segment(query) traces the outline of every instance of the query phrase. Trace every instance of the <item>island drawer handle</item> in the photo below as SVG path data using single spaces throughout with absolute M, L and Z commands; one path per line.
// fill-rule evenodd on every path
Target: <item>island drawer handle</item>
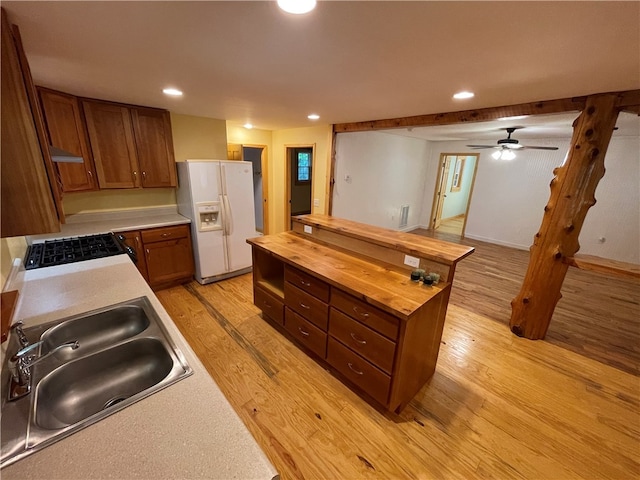
M 271 307 L 272 309 L 272 305 L 270 304 L 266 301 L 263 302 L 263 306 L 265 306 L 265 307 L 270 309 Z
M 306 305 L 301 302 L 299 302 L 299 304 L 302 308 L 307 309 L 307 310 L 311 308 L 311 307 Z
M 350 333 L 350 334 L 354 341 L 355 341 L 363 345 L 364 345 L 367 343 L 366 340 L 362 339 L 354 333 Z
M 364 372 L 357 370 L 353 367 L 352 363 L 348 362 L 348 366 L 352 371 L 358 375 L 363 375 L 364 373 Z
M 310 335 L 309 332 L 304 331 L 301 327 L 298 327 L 298 329 L 303 336 L 308 337 Z
M 360 313 L 357 306 L 354 306 L 353 309 L 354 312 L 358 315 L 364 318 L 368 318 L 369 317 L 369 313 L 365 312 Z

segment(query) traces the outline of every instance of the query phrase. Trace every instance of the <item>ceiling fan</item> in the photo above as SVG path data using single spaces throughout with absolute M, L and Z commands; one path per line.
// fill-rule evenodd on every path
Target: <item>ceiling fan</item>
M 516 130 L 525 127 L 509 127 L 504 129 L 508 132 L 507 138 L 501 139 L 497 141 L 497 145 L 468 145 L 466 146 L 475 149 L 481 149 L 492 148 L 500 150 L 498 151 L 531 149 L 546 150 L 558 150 L 558 147 L 537 146 L 521 145 L 517 139 L 511 138 L 511 134 Z

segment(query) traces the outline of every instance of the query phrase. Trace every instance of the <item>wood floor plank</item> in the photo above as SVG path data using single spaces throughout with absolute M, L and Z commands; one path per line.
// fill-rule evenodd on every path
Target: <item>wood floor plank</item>
M 528 260 L 528 253 L 474 241 L 476 253 L 458 265 L 435 374 L 400 414 L 389 413 L 369 404 L 263 320 L 253 302 L 251 274 L 204 286 L 194 283 L 157 292 L 159 298 L 199 358 L 284 479 L 477 479 L 640 479 L 640 335 L 638 322 L 640 301 L 639 282 L 599 278 L 591 272 L 570 271 L 546 340 L 532 341 L 514 336 L 508 329 L 511 299 L 516 295 Z M 273 375 L 268 375 L 261 362 L 269 364 Z

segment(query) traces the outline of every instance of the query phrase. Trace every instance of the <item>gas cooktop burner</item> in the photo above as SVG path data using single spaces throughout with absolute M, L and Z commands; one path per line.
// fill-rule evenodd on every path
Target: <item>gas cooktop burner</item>
M 25 269 L 33 269 L 46 267 L 111 256 L 126 253 L 128 252 L 113 234 L 100 234 L 52 240 L 33 244 L 28 249 L 25 262 Z

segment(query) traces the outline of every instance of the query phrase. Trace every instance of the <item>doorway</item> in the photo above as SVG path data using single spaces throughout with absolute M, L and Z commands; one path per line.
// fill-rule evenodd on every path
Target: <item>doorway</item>
M 441 153 L 440 159 L 430 226 L 432 230 L 442 233 L 446 233 L 463 237 L 466 226 L 466 222 L 480 154 L 454 153 Z
M 236 144 L 228 144 L 228 160 L 240 160 L 247 161 L 252 163 L 253 177 L 253 192 L 254 200 L 255 230 L 264 234 L 268 234 L 268 180 L 267 176 L 268 168 L 268 154 L 266 145 Z
M 295 146 L 286 146 L 286 153 L 287 165 L 286 172 L 287 176 L 286 183 L 287 187 L 286 206 L 286 216 L 289 220 L 288 224 L 291 229 L 291 217 L 311 213 L 313 181 L 314 150 L 314 145 L 299 145 Z

